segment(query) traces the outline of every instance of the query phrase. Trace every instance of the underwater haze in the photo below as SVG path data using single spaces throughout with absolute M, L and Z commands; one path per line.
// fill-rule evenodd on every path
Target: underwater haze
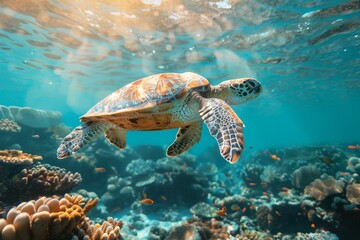
M 360 5 L 360 1 L 292 0 L 133 0 L 129 1 L 115 0 L 28 0 L 24 1 L 0 0 L 0 120 L 8 119 L 0 125 L 0 150 L 13 150 L 42 156 L 42 163 L 53 165 L 42 167 L 49 171 L 58 166 L 75 173 L 66 177 L 77 182 L 61 191 L 36 193 L 30 188 L 28 198 L 15 196 L 9 179 L 25 179 L 21 175 L 29 165 L 19 170 L 19 166 L 0 177 L 2 195 L 0 205 L 4 218 L 11 207 L 18 206 L 21 202 L 35 200 L 40 196 L 64 195 L 74 188 L 86 199 L 96 197 L 100 200 L 90 218 L 107 220 L 109 216 L 121 219 L 122 223 L 110 219 L 116 239 L 140 239 L 253 239 L 250 234 L 258 234 L 264 239 L 345 239 L 356 239 L 346 225 L 359 218 L 360 200 Z M 130 131 L 127 136 L 127 148 L 121 151 L 111 145 L 102 137 L 67 160 L 56 160 L 56 149 L 69 131 L 80 125 L 79 118 L 98 102 L 116 90 L 138 79 L 160 73 L 178 73 L 193 72 L 205 77 L 213 86 L 230 79 L 250 77 L 258 80 L 262 85 L 262 92 L 258 97 L 240 105 L 231 106 L 245 124 L 244 133 L 245 149 L 239 161 L 233 165 L 222 160 L 216 141 L 204 125 L 200 141 L 186 153 L 175 157 L 176 167 L 165 155 L 166 149 L 174 140 L 178 129 L 155 131 Z M 65 231 L 63 239 L 88 239 L 78 232 L 85 225 L 79 222 L 78 229 Z M 295 211 L 307 219 L 295 220 L 297 226 L 282 227 L 297 216 L 286 218 L 283 212 Z M 14 113 L 9 117 L 10 106 L 16 106 L 16 113 L 27 107 L 35 111 L 18 119 Z M 330 190 L 319 188 L 326 196 L 317 196 L 312 189 L 317 184 L 334 187 Z M 46 124 L 35 123 L 38 109 L 48 117 Z M 295 199 L 302 206 L 295 210 L 285 205 Z M 18 156 L 13 152 L 0 154 L 0 165 L 9 156 Z M 0 223 L 0 239 L 21 239 L 5 237 L 3 227 Z M 306 195 L 310 195 L 311 205 L 302 204 Z M 260 223 L 269 216 L 275 221 L 271 223 Z M 197 210 L 200 202 L 208 205 L 206 209 Z M 175 230 L 186 220 L 186 229 Z M 51 233 L 47 239 L 61 239 Z M 7 162 L 0 170 L 10 168 Z M 38 171 L 42 166 L 32 163 Z M 75 205 L 79 202 L 67 199 Z

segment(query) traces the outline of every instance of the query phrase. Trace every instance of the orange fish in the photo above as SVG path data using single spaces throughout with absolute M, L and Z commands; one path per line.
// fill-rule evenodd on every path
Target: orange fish
M 250 208 L 252 210 L 256 209 L 256 206 L 252 205 L 248 208 Z
M 97 167 L 99 168 L 96 168 L 95 167 L 94 172 L 99 173 L 106 172 L 106 169 L 102 167 Z
M 251 183 L 250 181 L 249 186 L 256 186 L 256 183 L 252 182 Z
M 350 145 L 349 144 L 348 149 L 359 149 L 359 145 L 357 144 L 355 145 Z
M 311 225 L 312 228 L 315 228 L 315 224 L 313 222 Z
M 341 172 L 340 175 L 341 176 L 345 177 L 349 176 L 349 174 L 345 172 Z
M 226 207 L 224 207 L 219 211 L 215 212 L 215 214 L 219 215 L 217 216 L 226 217 L 227 216 L 226 211 Z
M 242 213 L 245 213 L 247 209 L 245 206 L 242 210 Z
M 254 198 L 249 198 L 250 201 L 254 201 L 256 199 Z
M 144 205 L 150 205 L 154 204 L 154 201 L 153 200 L 149 198 L 145 198 L 145 199 L 139 201 L 139 203 L 143 204 Z
M 290 190 L 286 187 L 283 187 L 282 189 L 283 191 L 287 191 Z
M 236 211 L 240 210 L 241 209 L 240 206 L 239 206 L 235 204 L 234 204 L 231 206 L 231 210 Z
M 270 154 L 270 157 L 274 160 L 278 161 L 281 159 L 276 155 L 274 154 Z

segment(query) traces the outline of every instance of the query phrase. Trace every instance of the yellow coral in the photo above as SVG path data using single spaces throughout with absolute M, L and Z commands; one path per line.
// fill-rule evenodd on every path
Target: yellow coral
M 17 164 L 28 165 L 33 163 L 33 161 L 37 161 L 42 160 L 42 157 L 37 155 L 27 154 L 29 153 L 24 153 L 20 150 L 0 150 L 0 163 Z

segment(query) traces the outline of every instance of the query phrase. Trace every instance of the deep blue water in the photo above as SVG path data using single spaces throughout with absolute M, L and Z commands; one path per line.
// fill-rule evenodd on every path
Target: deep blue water
M 301 2 L 285 1 L 256 1 L 234 2 L 232 7 L 228 1 L 221 2 L 218 8 L 213 4 L 200 1 L 196 3 L 186 2 L 182 5 L 166 2 L 160 6 L 140 3 L 131 6 L 117 2 L 98 2 L 91 5 L 61 1 L 34 4 L 30 1 L 22 6 L 11 1 L 2 1 L 0 5 L 1 23 L 0 27 L 1 47 L 0 58 L 1 104 L 23 106 L 53 110 L 62 112 L 64 123 L 73 127 L 77 126 L 79 117 L 98 101 L 120 87 L 141 77 L 162 72 L 178 72 L 191 71 L 202 75 L 214 84 L 230 78 L 255 77 L 263 84 L 263 94 L 255 100 L 234 108 L 246 125 L 245 136 L 246 144 L 258 147 L 265 147 L 320 143 L 355 143 L 359 141 L 360 123 L 360 64 L 359 60 L 360 46 L 359 16 L 358 5 L 339 1 L 305 1 Z M 161 146 L 171 142 L 174 131 L 130 133 L 129 144 L 133 145 L 157 141 Z M 212 139 L 205 128 L 202 139 L 195 149 L 200 152 Z

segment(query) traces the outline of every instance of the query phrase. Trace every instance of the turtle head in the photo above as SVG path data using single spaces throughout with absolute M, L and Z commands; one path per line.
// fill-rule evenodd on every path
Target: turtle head
M 214 87 L 214 93 L 218 92 L 213 96 L 219 98 L 223 100 L 230 105 L 237 105 L 256 97 L 261 93 L 262 87 L 260 83 L 256 79 L 250 78 L 240 78 L 238 79 L 234 79 L 225 81 Z

